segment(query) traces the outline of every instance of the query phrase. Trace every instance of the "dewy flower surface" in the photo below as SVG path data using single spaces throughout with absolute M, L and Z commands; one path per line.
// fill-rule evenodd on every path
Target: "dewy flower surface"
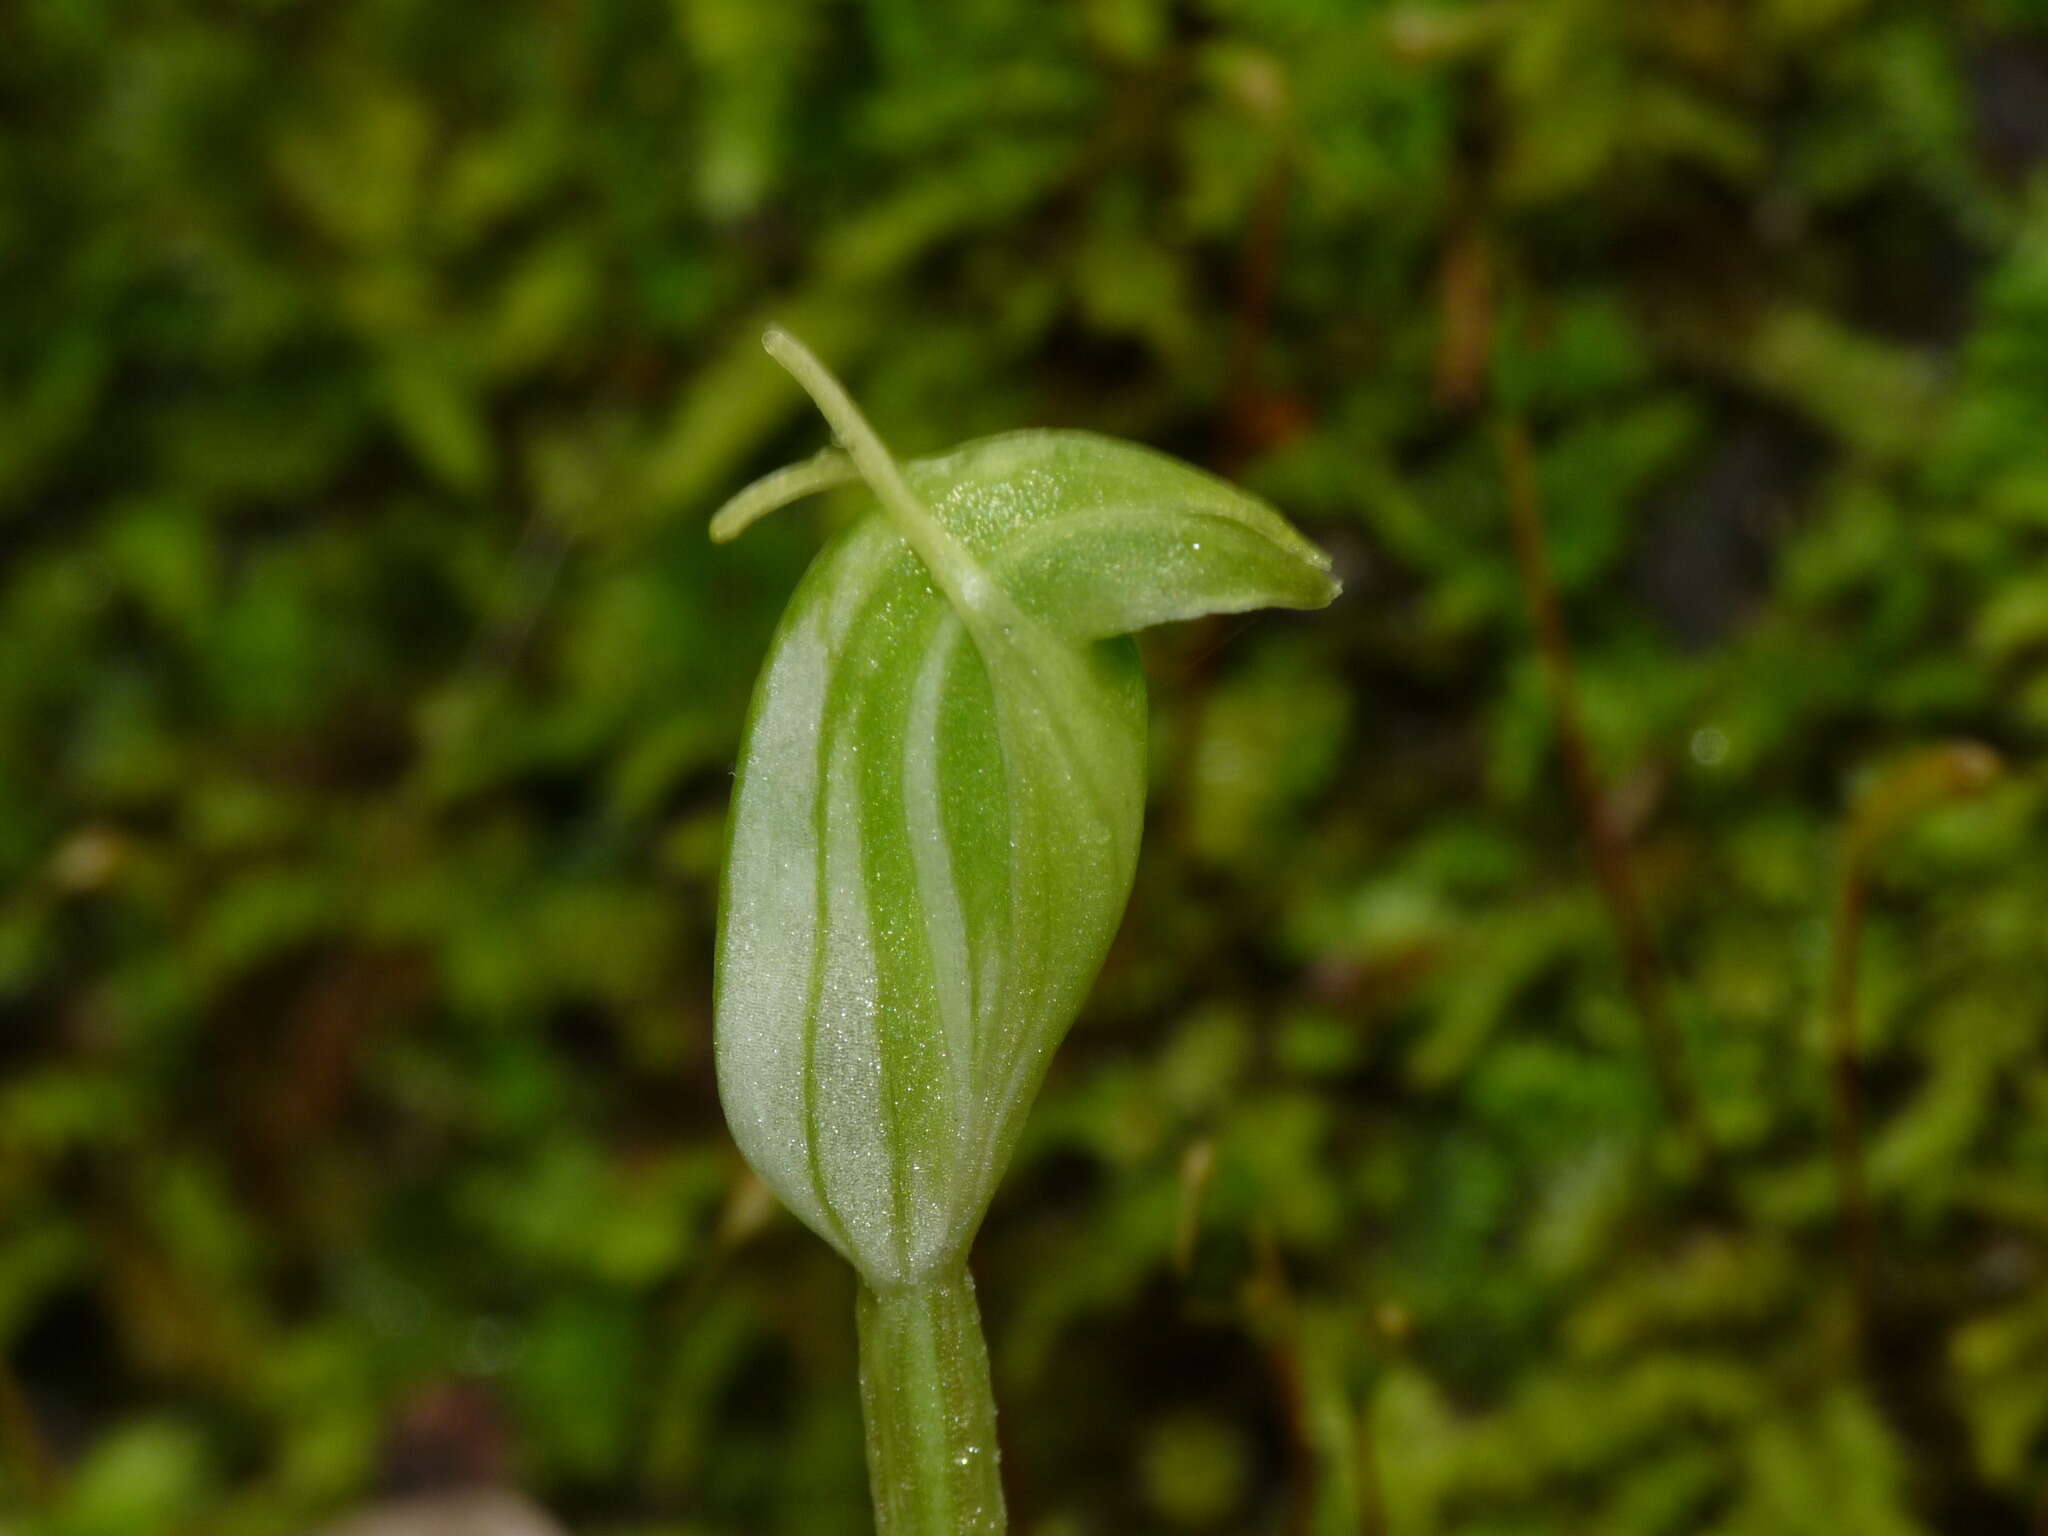
M 1213 477 L 1151 451 L 1080 432 L 1016 432 L 899 467 L 835 380 L 793 338 L 771 331 L 766 344 L 815 398 L 841 444 L 742 491 L 712 525 L 718 538 L 811 491 L 864 480 L 876 505 L 818 555 L 786 610 L 756 688 L 738 770 L 720 922 L 716 1022 L 720 1093 L 739 1148 L 785 1203 L 859 1270 L 862 1395 L 878 1524 L 885 1536 L 989 1536 L 1005 1528 L 986 1356 L 965 1258 L 1054 1049 L 1079 1010 L 1121 917 L 1136 861 L 1144 798 L 1145 697 L 1132 630 L 1166 620 L 1264 606 L 1321 607 L 1337 593 L 1326 558 L 1269 508 Z
M 879 504 L 822 552 L 790 601 L 757 687 L 739 770 L 723 905 L 716 1014 L 720 1091 L 739 1146 L 790 1208 L 877 1284 L 905 1284 L 962 1262 L 1053 1049 L 1079 1009 L 1121 916 L 1135 862 L 1143 802 L 1144 691 L 1129 630 L 1170 619 L 1270 605 L 1319 607 L 1336 593 L 1326 558 L 1267 507 L 1215 478 L 1147 449 L 1077 432 L 1016 432 L 897 468 L 821 369 L 807 378 L 853 458 L 828 453 L 737 497 L 721 532 L 793 495 L 863 474 Z M 817 367 L 786 336 L 769 341 L 800 372 Z

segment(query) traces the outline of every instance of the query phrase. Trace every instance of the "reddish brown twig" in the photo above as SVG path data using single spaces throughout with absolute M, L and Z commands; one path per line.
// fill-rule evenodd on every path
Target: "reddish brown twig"
M 4 1357 L 0 1357 L 0 1462 L 11 1469 L 29 1503 L 45 1505 L 55 1496 L 59 1481 L 58 1460 L 43 1433 L 30 1402 Z
M 1314 1491 L 1318 1473 L 1316 1452 L 1308 1428 L 1307 1390 L 1299 1350 L 1299 1333 L 1291 1285 L 1271 1230 L 1261 1220 L 1252 1229 L 1256 1267 L 1244 1287 L 1240 1303 L 1251 1333 L 1264 1344 L 1285 1420 L 1290 1488 L 1289 1536 L 1298 1536 L 1307 1531 L 1314 1507 Z
M 1374 1432 L 1372 1405 L 1368 1402 L 1360 1407 L 1357 1432 L 1357 1450 L 1361 1536 L 1388 1536 L 1389 1525 Z
M 1515 557 L 1523 596 L 1534 629 L 1568 791 L 1619 948 L 1626 982 L 1660 1097 L 1702 1172 L 1713 1165 L 1712 1151 L 1668 1013 L 1659 962 L 1641 912 L 1626 842 L 1608 806 L 1583 729 L 1568 636 L 1547 555 L 1533 453 L 1525 426 L 1512 416 L 1502 418 L 1499 431 Z
M 1241 270 L 1237 318 L 1230 349 L 1229 396 L 1226 407 L 1231 453 L 1238 456 L 1257 450 L 1269 432 L 1259 378 L 1259 361 L 1270 327 L 1272 298 L 1282 254 L 1286 211 L 1291 182 L 1289 161 L 1284 145 L 1277 147 L 1254 209 Z
M 1224 403 L 1224 439 L 1217 467 L 1227 477 L 1236 479 L 1249 459 L 1300 434 L 1308 422 L 1301 401 L 1267 388 L 1261 377 L 1260 361 L 1270 332 L 1273 299 L 1284 257 L 1287 217 L 1292 188 L 1294 147 L 1291 97 L 1287 75 L 1276 63 L 1241 69 L 1236 88 L 1251 127 L 1269 140 L 1270 159 L 1245 229 Z
M 1434 391 L 1438 405 L 1448 411 L 1463 411 L 1480 404 L 1487 390 L 1492 366 L 1496 320 L 1495 274 L 1482 224 L 1474 218 L 1459 218 L 1445 244 L 1438 272 L 1440 321 L 1439 340 L 1434 366 Z

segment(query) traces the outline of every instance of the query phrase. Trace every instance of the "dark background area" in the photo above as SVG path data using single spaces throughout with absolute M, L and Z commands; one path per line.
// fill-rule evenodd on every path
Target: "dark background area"
M 498 1483 L 596 1536 L 868 1530 L 846 1267 L 770 1203 L 731 1149 L 711 1082 L 709 970 L 721 831 L 742 710 L 773 619 L 845 498 L 712 548 L 703 524 L 723 494 L 824 436 L 757 342 L 769 320 L 805 336 L 905 455 L 1017 425 L 1082 426 L 1162 446 L 1259 490 L 1335 554 L 1348 590 L 1326 614 L 1212 621 L 1148 636 L 1156 765 L 1145 855 L 1123 937 L 1050 1079 L 976 1252 L 1016 1530 L 1034 1536 L 1145 1532 L 2028 1536 L 2048 1511 L 2048 9 L 2020 0 L 1478 0 L 1462 4 L 1265 0 L 13 0 L 0 25 L 0 1529 L 26 1536 L 272 1536 L 409 1491 Z

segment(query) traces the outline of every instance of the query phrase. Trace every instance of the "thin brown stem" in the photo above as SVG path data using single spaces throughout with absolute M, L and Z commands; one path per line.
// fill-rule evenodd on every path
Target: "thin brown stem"
M 1205 1135 L 1189 1144 L 1182 1157 L 1179 1176 L 1180 1195 L 1173 1252 L 1175 1269 L 1184 1278 L 1192 1273 L 1200 1233 L 1204 1202 L 1215 1171 L 1216 1159 L 1215 1142 Z
M 45 1505 L 55 1496 L 59 1481 L 58 1461 L 41 1428 L 31 1402 L 4 1356 L 0 1356 L 0 1464 L 7 1467 L 30 1503 Z
M 1286 1427 L 1290 1492 L 1287 1528 L 1291 1536 L 1332 1536 L 1337 1532 L 1379 1531 L 1377 1467 L 1371 1464 L 1371 1447 L 1347 1379 L 1345 1334 L 1325 1310 L 1299 1307 L 1282 1256 L 1269 1228 L 1261 1221 L 1251 1228 L 1256 1264 L 1240 1295 L 1241 1315 L 1250 1332 L 1265 1348 Z
M 1437 404 L 1446 411 L 1463 412 L 1480 403 L 1486 393 L 1493 356 L 1496 321 L 1494 267 L 1482 222 L 1468 213 L 1454 218 L 1439 262 L 1439 340 L 1434 365 L 1434 391 Z
M 1292 178 L 1284 143 L 1274 151 L 1273 161 L 1258 196 L 1246 244 L 1229 365 L 1230 394 L 1226 406 L 1228 441 L 1224 472 L 1234 474 L 1242 468 L 1242 461 L 1263 446 L 1271 428 L 1259 379 L 1259 362 L 1270 328 L 1272 297 L 1283 253 L 1287 203 Z
M 1514 550 L 1523 597 L 1535 634 L 1569 795 L 1617 942 L 1626 981 L 1659 1095 L 1702 1171 L 1712 1166 L 1713 1153 L 1667 1009 L 1660 964 L 1641 911 L 1626 841 L 1612 815 L 1584 732 L 1568 635 L 1547 554 L 1533 453 L 1527 430 L 1517 418 L 1505 416 L 1498 427 Z
M 1373 1404 L 1369 1398 L 1360 1404 L 1356 1437 L 1356 1446 L 1361 1536 L 1388 1536 L 1389 1528 L 1374 1429 Z
M 1237 478 L 1250 459 L 1300 431 L 1305 419 L 1300 403 L 1267 388 L 1261 377 L 1260 362 L 1271 331 L 1273 300 L 1285 254 L 1287 218 L 1293 183 L 1294 131 L 1289 81 L 1283 69 L 1274 63 L 1245 70 L 1237 85 L 1249 128 L 1268 142 L 1269 162 L 1249 215 L 1240 262 L 1224 404 L 1223 440 L 1216 467 L 1228 478 Z
M 1864 843 L 1853 820 L 1843 853 L 1831 941 L 1828 1017 L 1829 1083 L 1833 1106 L 1832 1142 L 1842 1253 L 1859 1329 L 1868 1322 L 1873 1297 L 1871 1222 L 1862 1150 L 1863 1113 L 1857 1020 L 1857 962 L 1866 897 Z
M 1306 1536 L 1313 1516 L 1318 1468 L 1315 1448 L 1308 1430 L 1307 1390 L 1299 1350 L 1299 1333 L 1292 1291 L 1278 1247 L 1269 1229 L 1261 1222 L 1252 1231 L 1257 1264 L 1243 1294 L 1242 1305 L 1252 1329 L 1264 1342 L 1286 1425 L 1290 1496 L 1289 1536 Z

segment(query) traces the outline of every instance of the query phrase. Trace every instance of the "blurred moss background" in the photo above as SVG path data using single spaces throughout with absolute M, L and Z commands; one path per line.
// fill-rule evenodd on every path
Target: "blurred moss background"
M 841 501 L 712 549 L 703 522 L 721 495 L 824 435 L 756 341 L 772 318 L 818 347 L 906 454 L 1019 424 L 1083 426 L 1150 441 L 1245 481 L 1335 551 L 1349 590 L 1327 615 L 1222 621 L 1151 636 L 1156 773 L 1147 851 L 1123 939 L 1054 1072 L 977 1253 L 1020 1533 L 2028 1534 L 2048 1512 L 2048 8 L 2034 0 L 332 0 L 12 0 L 0 17 L 0 1525 L 19 1536 L 272 1536 L 398 1492 L 495 1481 L 598 1536 L 867 1531 L 845 1266 L 766 1203 L 731 1151 L 711 1085 L 708 968 L 722 822 L 741 711 L 771 623 Z M 1511 531 L 1539 517 L 1577 679 L 1560 713 Z M 1827 999 L 1854 979 L 1862 1136 L 1843 1140 Z

